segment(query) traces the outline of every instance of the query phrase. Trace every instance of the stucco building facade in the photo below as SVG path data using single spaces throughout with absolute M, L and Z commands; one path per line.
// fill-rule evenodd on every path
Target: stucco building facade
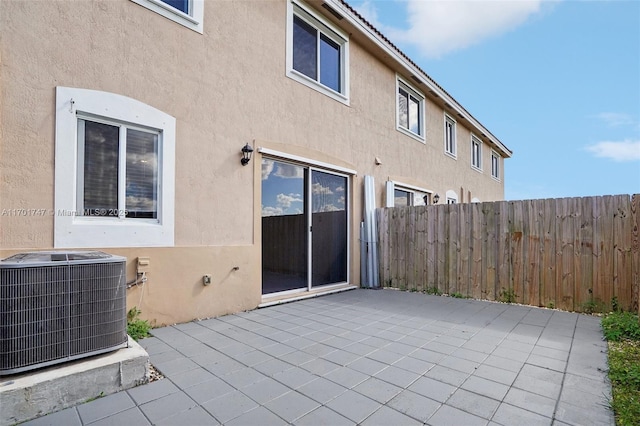
M 504 162 L 512 152 L 454 99 L 347 4 L 339 0 L 181 1 L 144 0 L 66 1 L 38 2 L 14 0 L 0 2 L 0 258 L 22 251 L 62 249 L 99 250 L 127 257 L 127 280 L 138 280 L 128 291 L 128 305 L 140 308 L 143 317 L 161 325 L 252 309 L 262 304 L 360 285 L 360 228 L 363 218 L 364 176 L 374 176 L 376 206 L 434 203 L 437 193 L 440 203 L 502 200 L 504 196 Z M 242 149 L 247 143 L 254 149 L 248 165 L 241 165 Z

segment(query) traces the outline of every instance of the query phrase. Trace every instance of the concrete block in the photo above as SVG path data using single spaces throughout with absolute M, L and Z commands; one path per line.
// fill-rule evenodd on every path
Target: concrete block
M 0 399 L 2 407 L 0 411 L 0 426 L 10 425 L 39 417 L 96 398 L 104 396 L 148 382 L 149 378 L 149 358 L 147 352 L 136 342 L 129 337 L 128 347 L 109 353 L 22 374 L 2 377 L 0 383 Z

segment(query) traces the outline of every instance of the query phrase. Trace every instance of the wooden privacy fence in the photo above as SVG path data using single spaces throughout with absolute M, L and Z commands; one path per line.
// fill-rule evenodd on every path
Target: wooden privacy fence
M 583 312 L 602 311 L 617 307 L 638 312 L 638 289 L 640 285 L 640 194 L 626 195 L 422 206 L 377 209 L 379 248 L 379 268 L 381 285 L 401 289 L 493 300 L 499 300 Z

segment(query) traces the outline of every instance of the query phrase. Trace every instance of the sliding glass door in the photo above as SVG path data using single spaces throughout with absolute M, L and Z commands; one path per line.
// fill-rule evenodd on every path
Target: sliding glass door
M 348 177 L 295 164 L 264 158 L 262 164 L 262 293 L 269 294 L 290 291 L 305 291 L 318 286 L 347 282 L 348 248 L 348 220 L 347 199 Z

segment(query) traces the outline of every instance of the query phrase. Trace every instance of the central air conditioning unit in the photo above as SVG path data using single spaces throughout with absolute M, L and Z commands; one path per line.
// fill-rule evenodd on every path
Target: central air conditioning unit
M 64 252 L 49 251 L 16 254 L 0 262 L 0 376 L 12 374 L 116 350 L 127 346 L 126 287 L 125 269 L 126 258 L 97 251 L 74 251 Z

